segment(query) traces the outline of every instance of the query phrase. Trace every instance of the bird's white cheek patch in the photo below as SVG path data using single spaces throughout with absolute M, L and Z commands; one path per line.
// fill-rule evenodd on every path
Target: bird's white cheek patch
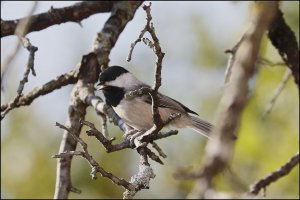
M 132 88 L 132 86 L 134 86 L 138 83 L 140 83 L 140 81 L 133 76 L 133 75 L 129 73 L 125 73 L 121 75 L 114 80 L 112 81 L 107 82 L 106 85 L 118 87 L 127 88 Z

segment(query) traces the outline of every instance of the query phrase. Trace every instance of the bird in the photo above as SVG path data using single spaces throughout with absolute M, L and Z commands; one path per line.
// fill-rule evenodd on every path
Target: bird
M 129 126 L 138 131 L 144 132 L 150 129 L 153 125 L 152 104 L 152 100 L 150 94 L 145 94 L 129 99 L 125 97 L 126 93 L 145 87 L 150 87 L 150 86 L 141 81 L 126 69 L 120 66 L 111 66 L 100 73 L 98 87 L 97 89 L 102 91 L 104 95 L 106 103 L 111 106 L 118 116 Z M 168 125 L 177 128 L 190 128 L 204 136 L 208 137 L 212 129 L 212 124 L 195 116 L 199 115 L 178 101 L 161 93 L 158 92 L 159 105 L 158 109 L 162 120 L 165 121 L 173 114 L 179 113 L 180 117 L 171 121 Z

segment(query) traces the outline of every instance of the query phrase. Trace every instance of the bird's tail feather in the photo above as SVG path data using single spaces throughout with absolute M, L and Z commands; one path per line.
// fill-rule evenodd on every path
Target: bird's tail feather
M 208 122 L 193 116 L 189 116 L 192 121 L 192 123 L 189 127 L 196 131 L 197 132 L 207 137 L 209 137 L 209 133 L 211 132 L 213 126 L 212 124 Z

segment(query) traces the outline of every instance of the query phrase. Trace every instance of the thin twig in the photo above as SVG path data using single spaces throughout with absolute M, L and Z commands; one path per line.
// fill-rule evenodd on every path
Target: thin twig
M 258 64 L 263 65 L 272 66 L 270 67 L 277 66 L 286 66 L 286 64 L 282 62 L 277 62 L 275 63 L 267 59 L 268 58 L 259 57 L 258 60 Z
M 225 53 L 229 53 L 230 55 L 228 60 L 226 69 L 225 73 L 224 84 L 226 84 L 230 79 L 232 68 L 235 61 L 236 52 L 238 49 L 243 40 L 244 40 L 245 36 L 244 34 L 237 43 L 232 49 L 229 49 L 225 50 Z
M 31 18 L 33 13 L 37 7 L 38 2 L 36 1 L 34 1 L 27 15 L 27 17 L 21 20 L 16 24 L 14 29 L 13 32 L 17 35 L 19 40 L 17 42 L 12 48 L 10 52 L 3 61 L 2 63 L 1 61 L 1 88 L 2 86 L 2 82 L 5 75 L 7 71 L 7 68 L 13 59 L 14 59 L 18 52 L 22 43 L 23 43 L 23 46 L 25 46 L 23 40 L 24 36 L 25 36 L 28 29 L 30 25 Z M 2 30 L 5 29 L 5 24 L 6 22 L 1 20 L 1 36 L 2 34 Z
M 28 62 L 26 66 L 26 69 L 23 75 L 23 79 L 20 82 L 17 90 L 17 94 L 12 101 L 8 104 L 6 108 L 2 112 L 2 104 L 1 107 L 1 120 L 5 117 L 8 112 L 13 109 L 23 94 L 22 93 L 25 85 L 28 80 L 28 76 L 31 70 L 33 75 L 35 76 L 34 64 L 34 60 L 35 52 L 39 49 L 36 47 L 31 45 L 31 44 L 28 39 L 24 37 L 25 33 L 27 30 L 30 23 L 31 16 L 36 8 L 37 6 L 37 2 L 34 2 L 29 12 L 28 17 L 20 22 L 16 28 L 16 33 L 19 39 L 19 40 L 11 53 L 4 60 L 2 64 L 1 62 L 1 90 L 3 86 L 3 85 L 2 81 L 7 71 L 7 68 L 11 62 L 15 57 L 20 48 L 20 44 L 24 44 L 22 45 L 29 51 L 29 55 Z
M 30 72 L 30 70 L 35 77 L 36 75 L 34 68 L 34 62 L 35 52 L 39 49 L 31 44 L 27 38 L 22 38 L 22 43 L 25 48 L 27 48 L 30 53 L 29 54 L 28 62 L 26 66 L 26 69 L 23 75 L 23 77 L 19 84 L 17 91 L 17 95 L 16 96 L 7 107 L 5 111 L 2 113 L 1 114 L 1 120 L 5 117 L 8 112 L 15 107 L 16 104 L 19 100 L 23 94 L 22 93 L 25 85 L 28 81 L 28 76 Z
M 121 150 L 127 148 L 132 148 L 130 142 L 127 140 L 124 141 L 118 144 L 112 144 L 112 143 L 115 139 L 116 138 L 108 139 L 104 136 L 104 134 L 97 130 L 94 124 L 85 120 L 81 119 L 80 122 L 82 124 L 89 127 L 91 129 L 86 131 L 86 133 L 90 136 L 94 136 L 105 148 L 107 152 L 108 153 L 109 153 Z M 150 137 L 148 142 L 168 137 L 172 135 L 175 135 L 179 132 L 175 131 L 169 131 L 171 132 L 163 133 L 161 132 L 156 135 L 154 135 L 151 137 Z
M 25 95 L 20 96 L 20 98 L 15 98 L 10 102 L 6 104 L 1 105 L 1 118 L 7 114 L 10 111 L 15 108 L 17 108 L 23 106 L 27 106 L 31 104 L 34 100 L 42 95 L 44 95 L 52 92 L 53 91 L 69 84 L 72 84 L 76 82 L 78 76 L 77 75 L 76 71 L 71 71 L 71 72 L 64 74 L 61 75 L 54 79 L 39 87 L 34 88 L 34 89 Z
M 109 172 L 106 172 L 90 154 L 87 148 L 87 144 L 80 138 L 75 134 L 72 131 L 72 130 L 57 122 L 56 121 L 56 126 L 67 131 L 67 133 L 71 135 L 75 141 L 76 140 L 79 143 L 82 149 L 82 151 L 77 151 L 63 152 L 53 156 L 55 158 L 63 158 L 76 155 L 81 156 L 87 160 L 92 169 L 91 176 L 92 174 L 92 179 L 97 179 L 96 174 L 98 173 L 102 174 L 100 175 L 109 179 L 114 183 L 123 187 L 131 191 L 131 190 L 135 191 L 135 185 L 132 184 L 123 179 L 121 179 Z
M 155 29 L 152 22 L 151 23 L 152 18 L 151 13 L 151 1 L 148 6 L 144 4 L 143 9 L 145 10 L 146 14 L 146 18 L 147 22 L 144 28 L 141 32 L 138 38 L 135 42 L 131 44 L 131 48 L 128 56 L 127 61 L 131 61 L 131 55 L 136 44 L 141 41 L 142 38 L 147 31 L 151 36 L 153 40 L 153 49 L 157 57 L 156 63 L 155 76 L 155 80 L 153 88 L 153 92 L 148 92 L 151 96 L 152 100 L 152 109 L 153 119 L 154 125 L 158 127 L 157 129 L 154 129 L 154 132 L 157 132 L 162 128 L 163 124 L 162 120 L 159 114 L 158 107 L 158 100 L 159 102 L 157 95 L 158 90 L 161 85 L 161 73 L 163 57 L 164 57 L 165 53 L 162 52 L 160 45 L 159 40 L 156 35 L 155 30 Z
M 153 148 L 156 149 L 156 150 L 159 154 L 161 157 L 166 158 L 167 156 L 157 144 L 158 143 L 152 142 L 151 143 Z
M 291 159 L 277 170 L 271 173 L 265 177 L 261 179 L 251 186 L 250 191 L 251 194 L 257 195 L 261 189 L 264 189 L 273 182 L 274 182 L 283 177 L 287 175 L 293 168 L 299 164 L 299 151 L 297 154 L 292 157 L 291 158 Z
M 292 74 L 291 70 L 287 68 L 287 69 L 283 77 L 281 82 L 280 83 L 280 84 L 276 89 L 271 99 L 267 105 L 262 116 L 263 120 L 264 119 L 268 116 L 272 109 L 276 101 L 280 94 L 283 90 Z

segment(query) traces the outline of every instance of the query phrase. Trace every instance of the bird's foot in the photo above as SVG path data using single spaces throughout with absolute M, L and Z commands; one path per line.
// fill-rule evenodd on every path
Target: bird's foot
M 123 137 L 128 140 L 129 140 L 130 144 L 131 147 L 133 148 L 137 148 L 141 146 L 142 146 L 146 145 L 140 141 L 140 139 L 143 135 L 146 132 L 142 131 L 136 130 L 133 130 L 129 131 L 130 132 L 124 134 Z

